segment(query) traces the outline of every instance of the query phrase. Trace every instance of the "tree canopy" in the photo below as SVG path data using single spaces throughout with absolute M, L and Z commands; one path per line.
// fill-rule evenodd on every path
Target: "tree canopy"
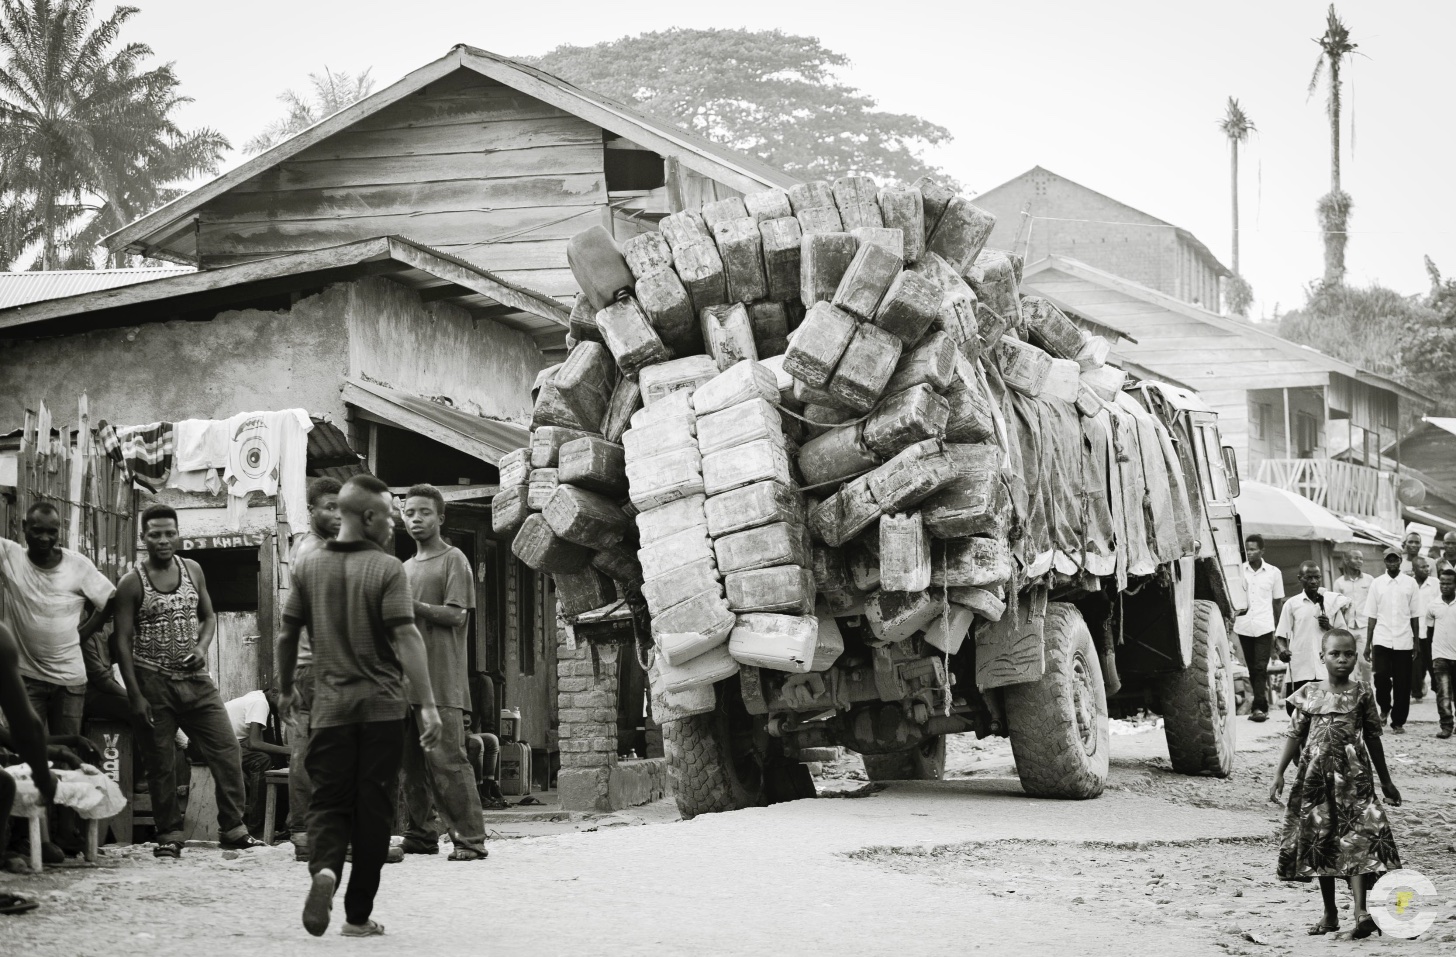
M 33 268 L 90 268 L 96 264 L 96 240 L 182 192 L 176 185 L 196 175 L 216 172 L 228 141 L 210 128 L 184 132 L 173 118 L 175 109 L 190 100 L 177 94 L 178 81 L 170 64 L 147 68 L 152 49 L 142 43 L 119 43 L 123 26 L 138 10 L 122 5 L 103 21 L 94 21 L 92 0 L 0 0 L 0 268 L 36 250 Z
M 245 143 L 243 148 L 246 153 L 257 154 L 299 133 L 323 119 L 370 95 L 374 87 L 374 80 L 370 75 L 372 68 L 368 68 L 357 74 L 334 70 L 325 65 L 322 72 L 309 73 L 311 91 L 302 93 L 289 88 L 277 98 L 286 108 L 286 114 Z
M 825 48 L 818 39 L 769 30 L 675 28 L 586 46 L 561 45 L 538 58 L 526 58 L 543 69 L 584 88 L 613 98 L 806 179 L 855 174 L 904 183 L 926 174 L 951 179 L 924 159 L 924 148 L 949 142 L 951 134 L 943 127 L 916 116 L 879 110 L 875 98 L 839 80 L 838 72 L 850 64 L 848 57 Z

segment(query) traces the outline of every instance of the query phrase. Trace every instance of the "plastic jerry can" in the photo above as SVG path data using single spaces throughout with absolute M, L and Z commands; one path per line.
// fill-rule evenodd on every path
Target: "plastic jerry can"
M 532 788 L 531 749 L 527 743 L 515 741 L 501 743 L 500 772 L 499 784 L 504 795 L 525 796 L 531 794 Z
M 625 258 L 610 234 L 599 224 L 577 234 L 569 241 L 567 251 L 568 262 L 577 284 L 596 310 L 602 310 L 622 296 L 631 293 L 634 283 L 634 278 Z
M 519 709 L 502 709 L 500 713 L 500 723 L 499 728 L 501 742 L 512 742 L 517 740 L 519 736 L 521 717 Z
M 814 660 L 819 630 L 819 620 L 811 615 L 753 614 L 741 614 L 729 637 L 728 648 L 730 655 L 741 664 L 795 673 L 803 673 L 809 670 Z

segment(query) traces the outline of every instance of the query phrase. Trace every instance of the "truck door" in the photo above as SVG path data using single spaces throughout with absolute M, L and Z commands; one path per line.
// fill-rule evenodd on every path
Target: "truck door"
M 1238 523 L 1229 479 L 1226 473 L 1215 415 L 1209 413 L 1189 412 L 1189 425 L 1207 517 L 1213 540 L 1200 548 L 1200 557 L 1216 557 L 1223 571 L 1230 602 L 1237 615 L 1247 610 L 1247 595 L 1241 572 L 1242 553 Z

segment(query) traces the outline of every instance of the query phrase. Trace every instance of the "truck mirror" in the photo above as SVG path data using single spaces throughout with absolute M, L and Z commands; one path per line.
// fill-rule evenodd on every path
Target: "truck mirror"
M 1236 457 L 1234 449 L 1230 446 L 1224 445 L 1221 451 L 1231 497 L 1235 498 L 1239 497 L 1241 489 Z

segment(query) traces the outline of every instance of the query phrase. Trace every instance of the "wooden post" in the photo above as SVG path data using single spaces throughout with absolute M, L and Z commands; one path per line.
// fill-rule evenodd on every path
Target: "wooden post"
M 1286 458 L 1291 460 L 1295 458 L 1293 451 L 1291 418 L 1288 387 L 1282 389 L 1284 422 L 1285 444 Z

